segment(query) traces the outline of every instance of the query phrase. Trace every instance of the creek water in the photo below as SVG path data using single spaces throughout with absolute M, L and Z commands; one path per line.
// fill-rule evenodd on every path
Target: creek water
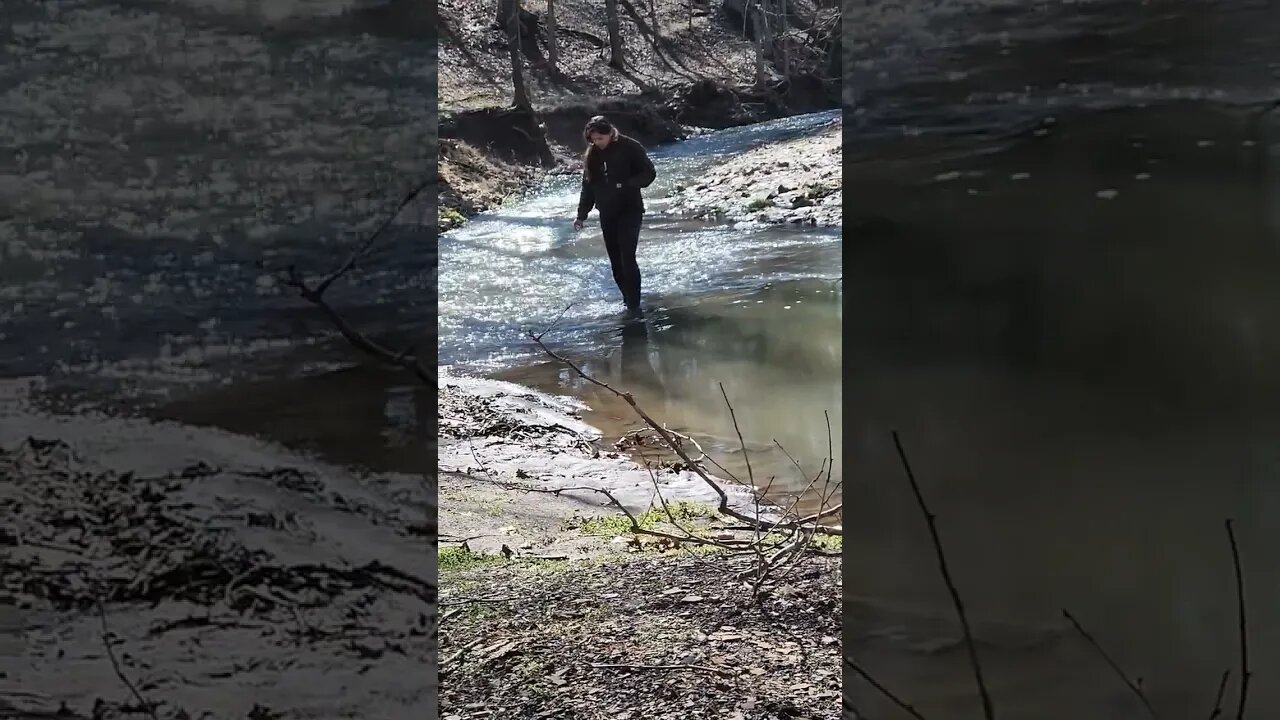
M 435 93 L 433 42 L 379 26 L 376 14 L 345 15 L 358 5 L 344 0 L 5 1 L 0 16 L 0 359 L 0 445 L 11 452 L 29 437 L 66 440 L 82 459 L 46 472 L 3 469 L 0 494 L 39 494 L 61 482 L 88 492 L 96 482 L 74 469 L 82 464 L 138 474 L 93 507 L 104 514 L 123 509 L 120 528 L 142 533 L 166 523 L 217 535 L 222 547 L 243 550 L 284 577 L 304 577 L 306 566 L 336 572 L 367 562 L 364 552 L 414 578 L 427 575 L 434 555 L 406 523 L 423 523 L 435 498 L 417 475 L 369 475 L 365 470 L 426 472 L 425 443 L 415 429 L 431 405 L 393 377 L 363 369 L 336 372 L 354 358 L 321 316 L 277 280 L 289 264 L 314 278 L 341 264 L 360 237 L 378 225 L 431 169 L 435 151 L 426 114 Z M 190 612 L 178 589 L 141 602 L 126 593 L 107 605 L 123 670 L 162 710 L 235 717 L 287 709 L 317 716 L 422 717 L 429 690 L 423 641 L 370 666 L 341 646 L 294 643 L 277 629 L 295 621 L 255 609 L 260 625 L 219 633 L 217 616 L 229 610 L 229 586 L 199 611 L 209 623 L 167 625 L 163 616 Z M 5 581 L 0 603 L 0 716 L 114 715 L 111 705 L 132 701 L 104 654 L 97 616 L 50 605 L 43 589 L 79 580 L 92 555 L 106 565 L 137 562 L 137 554 L 64 538 L 59 547 L 84 554 L 79 568 L 59 574 L 66 557 L 6 535 L 0 549 Z M 397 346 L 427 334 L 434 311 L 430 273 L 435 251 L 424 202 L 405 211 L 359 271 L 334 286 L 333 303 L 360 329 Z M 175 473 L 196 461 L 227 470 L 216 479 L 179 483 L 190 496 L 176 515 L 138 498 L 148 476 Z M 416 621 L 383 612 L 354 631 L 366 639 L 404 634 Z M 187 541 L 148 540 L 148 548 L 173 550 L 174 577 L 200 575 Z M 57 532 L 37 519 L 36 502 L 6 505 L 3 526 Z M 379 587 L 372 592 L 414 615 L 427 609 L 427 590 L 408 599 Z M 340 600 L 316 608 L 315 627 L 343 621 Z M 293 467 L 283 485 L 252 472 Z M 403 520 L 370 521 L 363 508 L 404 514 Z M 81 516 L 85 538 L 103 527 L 99 517 Z M 288 515 L 299 523 L 259 523 L 249 520 Z
M 577 176 L 555 178 L 523 199 L 481 216 L 440 238 L 440 362 L 547 390 L 583 396 L 593 408 L 589 419 L 613 438 L 643 424 L 622 401 L 584 381 L 542 353 L 525 335 L 555 325 L 543 340 L 581 365 L 587 373 L 630 392 L 651 415 L 694 437 L 737 477 L 770 489 L 776 497 L 800 495 L 830 456 L 841 452 L 840 235 L 837 230 L 758 227 L 686 221 L 664 213 L 664 193 L 719 160 L 758 145 L 812 134 L 839 117 L 834 113 L 819 113 L 702 135 L 651 151 L 660 178 L 646 194 L 648 209 L 639 252 L 647 314 L 644 322 L 625 321 L 599 231 L 590 226 L 577 234 L 571 228 L 577 201 Z M 838 497 L 839 466 L 817 492 Z M 727 395 L 744 437 L 740 443 L 723 395 Z
M 60 409 L 144 410 L 255 433 L 293 424 L 320 406 L 368 396 L 385 407 L 383 422 L 356 422 L 311 447 L 342 445 L 344 458 L 379 467 L 387 447 L 378 434 L 397 423 L 406 389 L 364 372 L 336 374 L 333 382 L 280 380 L 342 367 L 353 358 L 324 319 L 278 280 L 290 265 L 313 279 L 340 265 L 362 235 L 377 226 L 434 163 L 424 112 L 435 93 L 433 48 L 421 39 L 386 36 L 338 16 L 357 6 L 344 0 L 274 0 L 258 3 L 194 0 L 163 4 L 87 0 L 6 3 L 0 30 L 0 83 L 5 101 L 0 130 L 13 149 L 0 155 L 0 372 L 7 377 L 44 376 Z M 434 246 L 427 234 L 425 201 L 403 213 L 358 271 L 334 285 L 332 302 L 361 330 L 397 346 L 426 334 L 434 311 L 430 291 Z
M 932 542 L 889 433 L 896 428 L 937 522 L 953 577 L 971 620 L 988 684 L 1000 718 L 1133 718 L 1149 716 L 1134 693 L 1062 615 L 1068 609 L 1165 717 L 1209 717 L 1222 672 L 1232 670 L 1223 705 L 1234 715 L 1241 669 L 1232 561 L 1223 520 L 1233 517 L 1243 563 L 1253 681 L 1248 698 L 1249 718 L 1280 713 L 1280 686 L 1266 680 L 1280 661 L 1276 543 L 1280 362 L 1280 117 L 1256 102 L 1280 95 L 1275 8 L 1257 3 L 1046 3 L 1019 8 L 980 3 L 966 16 L 935 17 L 932 44 L 859 62 L 861 68 L 911 67 L 910 74 L 863 73 L 859 126 L 847 124 L 846 223 L 848 466 L 846 490 L 846 654 L 928 718 L 981 717 L 973 675 Z M 909 717 L 851 673 L 845 691 L 867 718 Z M 906 31 L 889 45 L 909 47 Z

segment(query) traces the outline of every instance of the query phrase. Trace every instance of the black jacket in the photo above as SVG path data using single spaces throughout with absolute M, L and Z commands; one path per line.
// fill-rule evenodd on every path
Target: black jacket
M 643 213 L 645 209 L 640 191 L 653 183 L 656 177 L 656 171 L 643 146 L 632 138 L 621 134 L 603 150 L 593 149 L 587 157 L 577 216 L 579 220 L 585 220 L 593 207 L 597 208 L 602 216 L 615 216 L 628 211 Z

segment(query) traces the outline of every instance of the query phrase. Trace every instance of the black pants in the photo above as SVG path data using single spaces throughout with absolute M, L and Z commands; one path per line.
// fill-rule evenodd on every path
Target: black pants
M 640 306 L 641 276 L 636 257 L 640 230 L 643 214 L 634 210 L 626 210 L 619 213 L 600 216 L 600 223 L 606 248 L 610 259 L 614 279 L 622 294 L 626 306 L 631 309 L 636 309 Z

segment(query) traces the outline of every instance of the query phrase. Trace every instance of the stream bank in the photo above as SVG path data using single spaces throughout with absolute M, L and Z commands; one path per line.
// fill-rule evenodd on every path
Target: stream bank
M 639 517 L 657 503 L 656 486 L 684 525 L 714 531 L 713 492 L 681 467 L 658 469 L 653 477 L 620 449 L 592 448 L 600 432 L 580 420 L 586 406 L 576 400 L 542 394 L 514 384 L 453 375 L 442 368 L 440 383 L 440 457 L 441 717 L 451 720 L 515 717 L 604 719 L 629 718 L 777 720 L 800 717 L 835 720 L 840 714 L 840 563 L 837 557 L 810 557 L 755 605 L 746 584 L 726 578 L 735 568 L 729 557 L 639 539 L 627 532 L 628 522 L 594 488 L 607 490 Z M 737 509 L 749 510 L 752 501 L 744 488 L 723 485 Z
M 756 49 L 751 39 L 743 35 L 740 16 L 734 23 L 735 3 L 652 0 L 639 14 L 625 1 L 620 19 L 621 35 L 627 39 L 625 68 L 612 68 L 601 53 L 608 46 L 598 4 L 587 0 L 559 0 L 555 3 L 557 62 L 554 71 L 547 61 L 546 4 L 537 0 L 522 2 L 524 76 L 533 112 L 513 109 L 511 72 L 505 32 L 495 21 L 493 5 L 446 0 L 440 3 L 439 97 L 441 153 L 438 221 L 442 230 L 454 229 L 474 215 L 497 206 L 550 173 L 575 172 L 583 144 L 580 130 L 591 116 L 604 113 L 623 131 L 648 145 L 673 141 L 705 129 L 721 129 L 839 107 L 841 86 L 830 59 L 838 57 L 838 9 L 806 0 L 789 2 L 794 26 L 787 73 L 775 72 L 767 87 L 756 83 Z

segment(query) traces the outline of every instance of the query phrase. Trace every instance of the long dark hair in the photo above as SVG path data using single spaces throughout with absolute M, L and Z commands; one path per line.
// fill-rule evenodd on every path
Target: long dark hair
M 587 180 L 591 180 L 591 162 L 593 154 L 598 150 L 590 140 L 592 134 L 610 135 L 615 141 L 619 134 L 617 128 L 602 115 L 598 115 L 591 118 L 583 129 L 583 136 L 587 146 L 584 155 L 584 170 Z

